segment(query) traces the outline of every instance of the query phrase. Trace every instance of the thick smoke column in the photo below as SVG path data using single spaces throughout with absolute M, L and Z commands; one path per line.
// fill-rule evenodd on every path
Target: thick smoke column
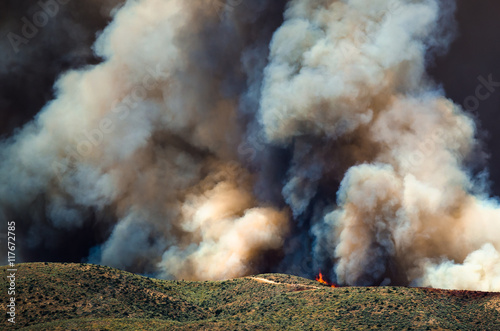
M 495 202 L 471 193 L 480 190 L 464 168 L 464 161 L 474 146 L 474 124 L 458 107 L 444 97 L 426 76 L 425 65 L 427 52 L 445 49 L 452 35 L 438 25 L 454 9 L 435 1 L 292 1 L 285 15 L 286 21 L 274 36 L 271 46 L 271 61 L 266 69 L 261 106 L 263 129 L 272 143 L 290 146 L 304 144 L 311 140 L 324 142 L 307 147 L 313 152 L 303 153 L 302 146 L 294 154 L 295 163 L 302 164 L 312 157 L 319 161 L 315 168 L 322 172 L 309 179 L 292 166 L 283 192 L 295 215 L 300 214 L 314 194 L 305 194 L 298 200 L 296 191 L 307 191 L 324 177 L 344 175 L 336 198 L 338 205 L 319 219 L 314 227 L 317 239 L 317 255 L 325 254 L 332 259 L 338 283 L 354 285 L 370 285 L 388 281 L 445 287 L 449 278 L 460 271 L 464 282 L 453 282 L 453 287 L 479 288 L 485 290 L 498 289 L 498 270 L 492 267 L 498 259 L 498 253 L 492 245 L 499 245 L 497 237 L 500 214 Z M 464 265 L 455 265 L 442 259 L 460 263 L 465 260 Z
M 338 283 L 352 285 L 404 284 L 488 290 L 500 290 L 499 249 L 500 212 L 495 200 L 488 199 L 480 181 L 467 168 L 476 145 L 474 122 L 456 105 L 451 102 L 426 74 L 427 63 L 446 50 L 454 35 L 452 1 L 323 0 L 261 1 L 219 1 L 143 0 L 125 2 L 93 46 L 100 64 L 64 73 L 56 83 L 56 98 L 44 107 L 35 120 L 0 145 L 0 218 L 4 221 L 16 219 L 23 238 L 23 254 L 28 261 L 37 250 L 64 250 L 72 246 L 64 239 L 69 233 L 97 244 L 85 255 L 89 261 L 166 278 L 191 279 L 223 279 L 267 271 L 293 272 L 305 276 L 330 268 Z M 296 269 L 297 261 L 309 260 L 312 266 Z
M 209 1 L 189 5 L 182 1 L 128 1 L 96 42 L 95 51 L 105 61 L 87 70 L 69 71 L 56 84 L 57 98 L 46 106 L 36 120 L 2 146 L 1 186 L 0 197 L 6 219 L 25 213 L 26 205 L 39 209 L 30 211 L 31 224 L 19 225 L 21 229 L 29 227 L 27 245 L 42 246 L 39 241 L 50 242 L 66 231 L 78 231 L 94 213 L 104 222 L 116 223 L 104 244 L 92 251 L 91 261 L 141 272 L 161 273 L 166 277 L 219 279 L 256 272 L 264 252 L 281 248 L 287 230 L 288 219 L 285 212 L 258 202 L 252 194 L 252 176 L 237 162 L 240 126 L 236 112 L 239 95 L 245 84 L 239 58 L 247 43 L 254 45 L 247 53 L 258 52 L 260 40 L 246 26 L 257 23 L 259 13 L 272 14 L 272 7 L 258 1 L 245 7 L 248 17 L 237 18 L 238 12 Z M 225 9 L 230 17 L 220 22 Z

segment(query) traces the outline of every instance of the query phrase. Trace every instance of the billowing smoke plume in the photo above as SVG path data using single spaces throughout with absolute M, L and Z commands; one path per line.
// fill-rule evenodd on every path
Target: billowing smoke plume
M 109 222 L 111 231 L 102 245 L 92 250 L 91 261 L 142 272 L 160 272 L 167 277 L 200 278 L 225 278 L 255 272 L 265 252 L 281 249 L 288 230 L 287 212 L 256 200 L 252 190 L 252 175 L 237 162 L 241 126 L 237 112 L 238 97 L 247 85 L 239 57 L 245 50 L 251 58 L 253 52 L 267 51 L 249 25 L 258 24 L 261 13 L 272 14 L 273 9 L 262 1 L 245 7 L 248 17 L 238 17 L 239 13 L 213 2 L 190 5 L 182 1 L 129 1 L 116 15 L 96 43 L 95 52 L 104 62 L 86 70 L 69 71 L 56 84 L 57 98 L 48 104 L 35 120 L 2 146 L 2 187 L 1 198 L 6 218 L 26 213 L 26 205 L 31 221 L 22 228 L 29 227 L 27 245 L 35 248 L 67 231 L 78 231 L 94 213 L 101 222 Z M 220 22 L 225 9 L 228 17 Z
M 488 199 L 481 179 L 468 170 L 476 143 L 474 122 L 438 88 L 426 74 L 426 67 L 435 56 L 444 53 L 454 36 L 452 1 L 332 0 L 254 1 L 221 1 L 141 0 L 125 2 L 93 46 L 100 64 L 63 73 L 55 85 L 56 95 L 28 125 L 0 145 L 0 217 L 5 221 L 15 219 L 23 239 L 22 253 L 26 260 L 42 258 L 51 252 L 72 249 L 71 238 L 85 238 L 86 260 L 166 278 L 191 279 L 223 279 L 267 271 L 291 272 L 307 277 L 327 268 L 338 283 L 352 285 L 405 284 L 500 291 L 499 251 L 500 210 L 495 200 Z

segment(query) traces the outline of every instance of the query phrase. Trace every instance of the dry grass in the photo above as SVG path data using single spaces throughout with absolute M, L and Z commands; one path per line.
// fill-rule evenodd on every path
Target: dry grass
M 110 268 L 83 264 L 64 264 L 35 263 L 18 265 L 17 282 L 17 322 L 15 327 L 30 330 L 254 330 L 363 330 L 370 329 L 401 330 L 500 330 L 499 294 L 493 293 L 388 287 L 370 288 L 329 288 L 314 281 L 288 275 L 270 274 L 257 276 L 275 282 L 270 283 L 248 278 L 243 278 L 218 282 L 197 282 L 163 281 L 140 276 Z M 0 286 L 0 297 L 7 298 L 7 281 L 3 277 Z

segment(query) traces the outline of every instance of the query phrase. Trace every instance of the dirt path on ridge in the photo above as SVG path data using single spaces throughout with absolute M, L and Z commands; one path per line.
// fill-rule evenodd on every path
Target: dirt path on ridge
M 267 283 L 272 284 L 289 286 L 294 287 L 303 287 L 317 289 L 321 289 L 321 287 L 314 286 L 310 285 L 300 284 L 293 284 L 281 283 L 270 280 L 264 278 L 258 277 L 247 277 L 249 278 L 262 283 Z

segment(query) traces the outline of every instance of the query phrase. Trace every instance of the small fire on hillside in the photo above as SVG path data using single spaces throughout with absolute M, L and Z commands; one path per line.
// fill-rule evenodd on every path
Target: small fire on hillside
M 318 277 L 317 275 L 315 279 L 315 280 L 323 284 L 331 287 L 334 288 L 336 287 L 336 285 L 332 283 L 325 279 L 323 275 L 320 270 Z

